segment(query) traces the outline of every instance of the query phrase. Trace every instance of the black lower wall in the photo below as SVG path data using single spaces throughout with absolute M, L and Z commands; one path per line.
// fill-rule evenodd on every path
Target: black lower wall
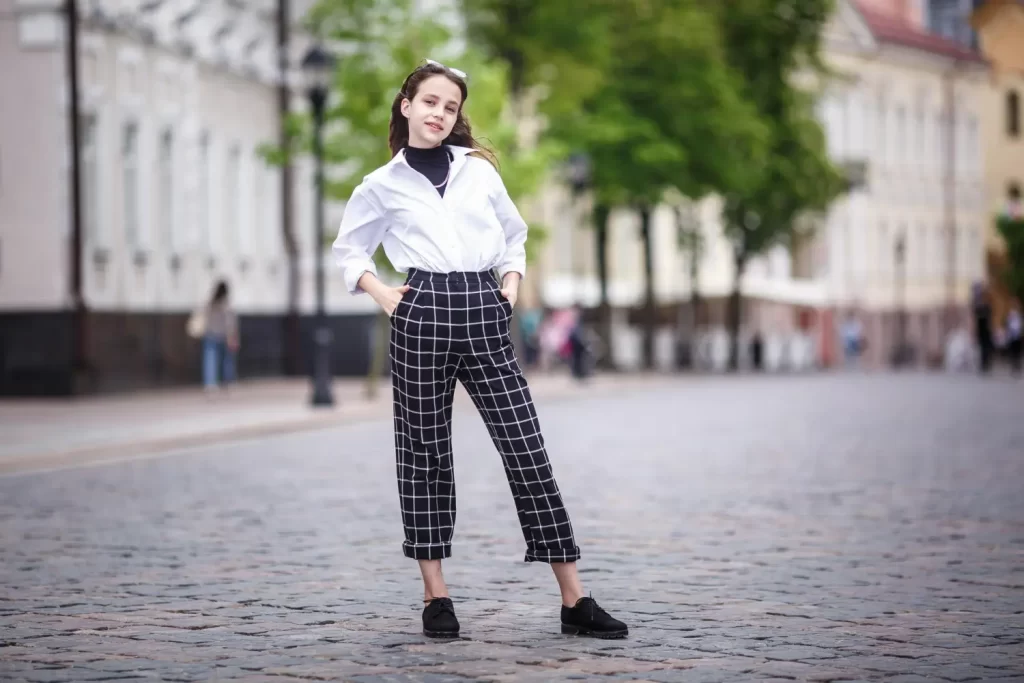
M 73 321 L 70 312 L 19 312 L 0 314 L 0 396 L 51 396 L 70 395 L 72 391 L 72 365 Z
M 114 392 L 165 386 L 199 385 L 200 372 L 200 342 L 189 338 L 185 331 L 187 314 L 89 312 L 86 321 L 87 366 L 82 373 L 73 372 L 74 327 L 71 312 L 34 312 L 0 313 L 0 396 L 58 396 Z M 283 315 L 240 315 L 241 348 L 237 359 L 240 378 L 283 376 L 287 371 L 286 354 L 287 317 Z M 335 376 L 359 376 L 368 372 L 371 355 L 375 314 L 329 316 L 327 322 L 333 333 L 332 369 Z M 291 374 L 307 374 L 311 368 L 313 316 L 300 317 L 300 363 Z

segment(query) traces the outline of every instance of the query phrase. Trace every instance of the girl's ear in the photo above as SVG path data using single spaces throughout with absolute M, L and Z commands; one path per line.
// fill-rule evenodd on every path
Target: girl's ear
M 403 99 L 401 103 L 400 108 L 402 115 L 409 119 L 409 112 L 411 107 L 411 103 L 409 99 Z

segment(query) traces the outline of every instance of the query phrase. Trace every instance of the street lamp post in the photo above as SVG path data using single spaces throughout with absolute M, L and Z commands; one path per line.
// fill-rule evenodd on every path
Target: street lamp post
M 577 253 L 575 235 L 576 230 L 584 223 L 580 207 L 580 200 L 590 184 L 591 172 L 591 165 L 589 156 L 584 153 L 575 153 L 569 156 L 568 165 L 568 177 L 572 191 L 574 219 L 570 235 L 570 280 L 571 284 L 570 293 L 570 298 L 573 305 L 577 304 Z
M 306 75 L 308 95 L 314 119 L 314 131 L 313 148 L 315 160 L 315 234 L 314 254 L 316 266 L 316 317 L 313 337 L 314 347 L 313 387 L 311 401 L 313 406 L 332 406 L 334 402 L 331 386 L 330 356 L 332 337 L 325 315 L 324 248 L 325 242 L 323 152 L 322 130 L 324 118 L 324 111 L 329 92 L 329 85 L 334 65 L 334 57 L 320 45 L 313 45 L 302 60 L 302 69 Z

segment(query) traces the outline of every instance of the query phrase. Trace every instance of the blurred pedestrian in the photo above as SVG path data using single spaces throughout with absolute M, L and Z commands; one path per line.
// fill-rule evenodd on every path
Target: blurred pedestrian
M 568 359 L 572 376 L 578 380 L 584 380 L 592 374 L 595 364 L 595 351 L 592 340 L 594 335 L 590 329 L 585 323 L 583 312 L 580 306 L 576 305 L 572 308 L 573 316 L 573 322 L 568 331 L 566 342 Z
M 534 368 L 538 363 L 540 351 L 540 331 L 543 315 L 543 310 L 536 308 L 532 308 L 522 312 L 520 316 L 520 325 L 525 355 L 525 367 Z
M 399 498 L 405 532 L 404 555 L 418 560 L 424 584 L 423 633 L 433 637 L 458 637 L 459 623 L 442 574 L 441 560 L 450 556 L 456 512 L 451 435 L 452 404 L 456 381 L 461 381 L 476 404 L 503 459 L 527 547 L 525 560 L 551 563 L 562 594 L 562 632 L 624 638 L 628 629 L 584 594 L 575 563 L 581 554 L 547 455 L 530 392 L 513 350 L 508 329 L 525 265 L 527 226 L 510 198 L 490 154 L 477 143 L 462 110 L 468 94 L 466 74 L 429 60 L 409 74 L 393 101 L 389 132 L 392 161 L 366 176 L 349 199 L 333 249 L 350 293 L 368 292 L 392 319 L 391 352 Z M 392 288 L 378 280 L 372 256 L 380 244 L 396 270 L 408 274 L 404 285 Z
M 1016 375 L 1020 375 L 1022 367 L 1022 353 L 1024 353 L 1024 324 L 1021 313 L 1020 305 L 1015 303 L 1008 314 L 1006 324 L 1006 335 L 1007 349 L 1012 371 Z
M 756 330 L 750 342 L 750 351 L 753 368 L 756 372 L 760 372 L 763 368 L 763 362 L 764 340 L 760 330 Z
M 211 392 L 217 389 L 226 387 L 235 380 L 236 355 L 240 345 L 237 316 L 230 304 L 229 287 L 225 281 L 219 281 L 215 287 L 211 299 L 199 313 L 200 318 L 190 321 L 191 333 L 202 338 L 202 378 L 205 389 Z
M 841 333 L 845 363 L 848 369 L 856 369 L 859 365 L 859 360 L 864 348 L 864 337 L 863 328 L 859 318 L 855 313 L 851 311 L 847 315 L 842 326 Z
M 976 342 L 978 346 L 980 359 L 979 369 L 982 374 L 987 374 L 991 368 L 992 358 L 994 350 L 994 342 L 992 326 L 992 310 L 988 295 L 983 287 L 976 285 L 974 289 L 973 308 L 975 327 Z

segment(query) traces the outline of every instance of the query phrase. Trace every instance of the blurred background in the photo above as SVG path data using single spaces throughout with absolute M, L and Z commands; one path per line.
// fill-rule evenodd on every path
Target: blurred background
M 946 372 L 1001 371 L 1021 356 L 1020 300 L 1024 290 L 1024 157 L 1020 99 L 1024 89 L 1024 3 L 1009 0 L 320 0 L 0 0 L 0 394 L 11 396 L 93 394 L 203 382 L 203 356 L 214 326 L 239 343 L 232 354 L 237 377 L 386 376 L 387 320 L 368 297 L 349 297 L 328 253 L 347 199 L 364 174 L 387 161 L 387 122 L 392 98 L 407 73 L 428 57 L 469 73 L 468 114 L 475 130 L 498 155 L 504 180 L 531 227 L 528 268 L 516 314 L 516 343 L 530 371 L 781 372 L 909 367 Z M 214 324 L 208 305 L 219 282 L 228 284 L 227 315 Z

